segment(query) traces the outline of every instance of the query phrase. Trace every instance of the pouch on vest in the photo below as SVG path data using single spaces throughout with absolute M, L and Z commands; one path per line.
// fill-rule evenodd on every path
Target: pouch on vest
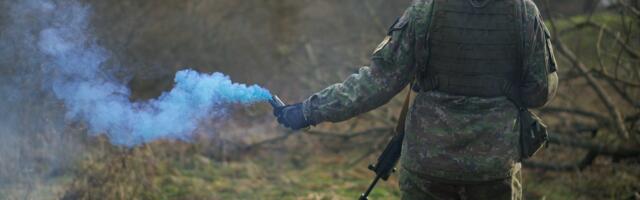
M 523 160 L 531 157 L 537 153 L 541 148 L 547 144 L 548 140 L 548 136 L 547 127 L 539 117 L 527 109 L 521 108 L 519 111 L 518 118 L 520 133 L 520 145 L 521 159 Z

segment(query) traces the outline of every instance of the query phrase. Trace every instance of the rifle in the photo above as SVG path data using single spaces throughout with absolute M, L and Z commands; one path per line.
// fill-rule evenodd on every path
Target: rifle
M 383 152 L 379 157 L 376 165 L 369 165 L 368 168 L 376 174 L 376 176 L 373 181 L 368 188 L 367 191 L 360 196 L 359 200 L 367 200 L 369 195 L 373 190 L 379 181 L 380 179 L 387 181 L 391 174 L 396 171 L 395 166 L 400 158 L 403 140 L 405 131 L 404 126 L 405 123 L 410 101 L 411 90 L 409 90 L 404 103 L 397 126 L 394 131 L 394 135 L 391 140 L 385 148 Z M 281 108 L 287 105 L 277 96 L 274 94 L 272 98 L 269 102 L 274 109 Z
M 397 125 L 394 131 L 395 134 L 385 148 L 381 155 L 378 157 L 377 164 L 368 166 L 368 169 L 374 172 L 376 176 L 373 181 L 368 188 L 366 192 L 361 194 L 359 200 L 367 200 L 370 194 L 378 183 L 380 179 L 387 181 L 391 174 L 396 171 L 395 166 L 400 158 L 401 154 L 402 145 L 405 133 L 405 125 L 406 117 L 409 107 L 410 100 L 411 90 L 409 90 L 407 95 L 402 109 L 400 115 Z

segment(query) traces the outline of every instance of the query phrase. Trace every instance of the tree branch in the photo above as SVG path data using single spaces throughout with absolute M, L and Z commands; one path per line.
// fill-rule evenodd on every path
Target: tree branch
M 591 74 L 589 70 L 585 65 L 585 64 L 578 60 L 577 56 L 567 47 L 558 39 L 554 39 L 558 50 L 563 56 L 567 58 L 574 67 L 578 69 L 587 80 L 588 84 L 593 88 L 596 93 L 608 110 L 610 116 L 613 121 L 612 125 L 621 138 L 625 139 L 629 139 L 629 133 L 625 126 L 622 114 L 617 108 L 606 92 L 606 90 L 598 83 L 596 78 Z
M 636 157 L 640 157 L 640 149 L 636 148 L 618 146 L 616 147 L 590 142 L 558 135 L 559 134 L 549 134 L 549 143 L 588 150 L 588 153 L 578 162 L 570 164 L 555 164 L 524 160 L 523 165 L 528 168 L 556 171 L 581 171 L 592 164 L 599 155 L 606 155 L 614 158 L 614 160 L 623 158 Z
M 622 7 L 626 8 L 632 13 L 638 17 L 640 17 L 640 10 L 637 9 L 633 6 L 632 6 L 621 0 L 617 1 L 617 3 L 621 5 L 622 5 Z
M 591 27 L 597 30 L 601 31 L 605 34 L 615 39 L 618 44 L 622 47 L 625 52 L 629 54 L 630 57 L 635 58 L 640 58 L 640 53 L 639 53 L 632 47 L 628 45 L 628 42 L 621 38 L 621 36 L 605 26 L 602 25 L 592 21 L 587 21 L 576 24 L 573 29 L 576 30 L 586 27 Z M 572 30 L 572 28 L 570 28 L 566 30 L 562 33 L 567 33 L 565 31 Z
M 541 113 L 567 113 L 577 115 L 594 119 L 600 121 L 600 122 L 609 120 L 607 117 L 594 112 L 587 111 L 574 108 L 570 108 L 552 107 L 547 107 L 540 110 Z
M 573 164 L 554 164 L 531 161 L 526 160 L 522 162 L 523 166 L 527 168 L 539 169 L 553 171 L 581 171 L 592 164 L 598 154 L 593 152 L 589 152 L 579 161 Z
M 638 147 L 616 146 L 606 145 L 578 139 L 574 138 L 571 138 L 557 134 L 549 134 L 549 143 L 583 149 L 596 153 L 600 155 L 614 156 L 623 157 L 627 157 L 640 156 L 640 150 Z

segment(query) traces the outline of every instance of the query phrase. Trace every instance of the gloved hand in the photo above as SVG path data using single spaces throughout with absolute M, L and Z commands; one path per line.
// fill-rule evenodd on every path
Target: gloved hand
M 302 103 L 296 103 L 298 104 L 288 105 L 283 107 L 275 108 L 274 110 L 274 114 L 277 118 L 279 123 L 286 127 L 291 129 L 296 130 L 302 129 L 314 124 L 306 119 L 305 118 L 303 112 Z

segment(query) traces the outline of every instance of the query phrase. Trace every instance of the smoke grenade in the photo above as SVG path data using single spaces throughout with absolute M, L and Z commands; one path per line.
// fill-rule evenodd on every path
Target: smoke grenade
M 23 51 L 29 51 L 28 63 L 39 68 L 44 77 L 42 89 L 50 92 L 63 103 L 66 110 L 65 121 L 79 121 L 85 123 L 92 135 L 105 134 L 113 144 L 130 147 L 160 139 L 188 140 L 202 119 L 221 117 L 226 115 L 230 104 L 248 104 L 271 101 L 272 96 L 268 90 L 256 85 L 248 85 L 232 82 L 229 77 L 221 73 L 204 74 L 189 69 L 177 72 L 174 80 L 175 84 L 174 88 L 151 100 L 133 102 L 128 99 L 132 91 L 123 82 L 115 78 L 111 71 L 115 66 L 106 66 L 110 57 L 110 52 L 99 45 L 91 32 L 90 22 L 91 8 L 72 0 L 66 1 L 38 0 L 20 0 L 10 4 L 10 17 L 7 29 L 12 31 L 11 35 L 20 36 L 13 46 Z
M 277 95 L 273 95 L 271 99 L 270 101 L 269 99 L 269 102 L 274 109 L 276 109 L 281 108 L 286 106 L 286 105 Z

